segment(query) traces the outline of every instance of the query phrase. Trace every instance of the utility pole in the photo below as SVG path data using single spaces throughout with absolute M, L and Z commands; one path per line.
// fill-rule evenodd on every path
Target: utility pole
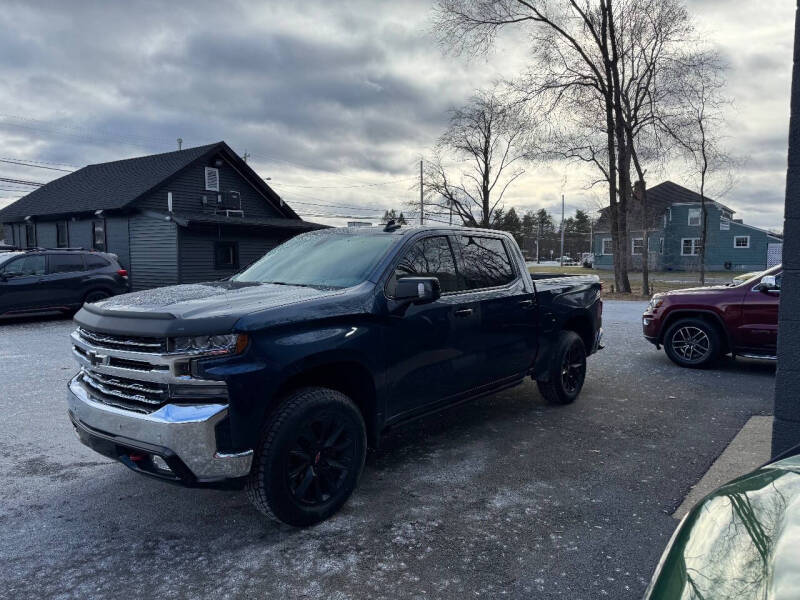
M 420 163 L 420 178 L 419 182 L 420 190 L 420 225 L 424 225 L 424 216 L 423 193 L 423 161 L 421 158 Z
M 246 164 L 248 160 L 248 158 L 251 156 L 246 149 L 242 156 L 243 159 Z
M 540 240 L 542 232 L 542 224 L 540 219 L 537 228 L 536 251 L 536 261 L 538 265 L 540 262 Z
M 565 197 L 562 192 L 562 208 L 561 231 L 560 266 L 563 267 L 564 247 L 564 237 L 565 233 L 564 229 L 565 229 L 564 225 L 565 213 Z
M 177 138 L 177 143 L 179 152 L 182 148 L 182 144 L 183 142 L 182 138 Z

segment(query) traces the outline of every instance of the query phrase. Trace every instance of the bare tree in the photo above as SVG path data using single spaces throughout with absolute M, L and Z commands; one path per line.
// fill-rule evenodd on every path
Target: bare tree
M 535 101 L 543 114 L 559 124 L 551 129 L 544 153 L 550 157 L 581 161 L 596 167 L 600 176 L 594 183 L 608 184 L 608 209 L 611 228 L 616 288 L 629 293 L 629 213 L 634 200 L 632 169 L 643 184 L 647 163 L 666 150 L 657 123 L 674 100 L 667 82 L 682 72 L 673 64 L 689 65 L 698 45 L 690 17 L 680 0 L 564 0 L 560 3 L 541 0 L 439 0 L 437 26 L 442 41 L 459 50 L 473 43 L 472 50 L 488 48 L 501 27 L 527 24 L 532 42 L 532 66 L 517 86 L 525 101 Z M 641 226 L 647 239 L 648 219 L 646 188 L 637 200 L 643 205 Z M 648 248 L 647 244 L 643 250 L 645 293 L 649 292 L 648 271 Z
M 589 105 L 603 112 L 605 148 L 592 146 L 590 161 L 601 164 L 595 157 L 605 154 L 602 170 L 608 183 L 609 205 L 614 251 L 615 282 L 619 291 L 630 292 L 630 285 L 627 272 L 627 217 L 628 161 L 625 145 L 617 143 L 624 139 L 624 130 L 619 123 L 619 57 L 614 39 L 617 15 L 610 0 L 595 2 L 572 0 L 556 3 L 539 0 L 438 0 L 436 26 L 443 43 L 458 50 L 470 47 L 477 50 L 489 48 L 500 28 L 524 24 L 529 25 L 537 84 L 530 91 L 530 97 L 550 96 L 552 109 L 566 111 L 579 107 L 578 114 Z
M 501 204 L 504 195 L 509 186 L 525 172 L 520 163 L 525 156 L 524 138 L 528 132 L 519 105 L 505 103 L 496 90 L 477 92 L 466 106 L 452 110 L 448 127 L 438 141 L 433 160 L 427 162 L 424 177 L 424 203 L 426 212 L 453 215 L 465 225 L 487 227 L 491 226 L 493 214 Z M 448 159 L 457 161 L 447 164 Z
M 721 95 L 724 84 L 722 62 L 716 54 L 708 53 L 699 60 L 691 60 L 691 69 L 683 69 L 681 76 L 674 78 L 675 111 L 659 119 L 659 124 L 683 152 L 689 163 L 691 172 L 698 181 L 701 206 L 701 233 L 699 255 L 699 282 L 705 285 L 706 250 L 708 231 L 708 213 L 707 192 L 709 181 L 713 176 L 720 195 L 732 185 L 731 167 L 733 162 L 731 157 L 722 147 L 721 131 L 724 124 L 723 107 L 730 102 Z

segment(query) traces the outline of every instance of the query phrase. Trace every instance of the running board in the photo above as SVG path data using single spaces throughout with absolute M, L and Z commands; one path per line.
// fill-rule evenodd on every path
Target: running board
M 777 361 L 777 356 L 765 355 L 752 354 L 746 353 L 736 353 L 734 356 L 739 357 L 764 360 Z

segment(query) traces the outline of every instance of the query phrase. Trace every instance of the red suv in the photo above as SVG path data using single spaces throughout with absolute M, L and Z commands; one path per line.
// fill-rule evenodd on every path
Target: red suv
M 659 348 L 663 345 L 667 355 L 678 365 L 693 368 L 709 367 L 722 353 L 754 358 L 775 359 L 777 344 L 778 312 L 782 274 L 782 266 L 778 265 L 738 285 L 701 287 L 655 294 L 643 315 L 643 330 L 645 338 Z

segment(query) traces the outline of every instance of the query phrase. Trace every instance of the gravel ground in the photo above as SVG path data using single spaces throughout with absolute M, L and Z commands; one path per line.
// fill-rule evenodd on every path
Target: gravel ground
M 605 310 L 606 349 L 591 359 L 587 383 L 577 403 L 566 407 L 545 406 L 532 382 L 391 432 L 381 450 L 370 453 L 360 487 L 339 515 L 316 527 L 299 531 L 272 523 L 253 511 L 242 493 L 183 489 L 143 478 L 79 445 L 65 415 L 65 384 L 75 370 L 68 345 L 69 320 L 55 319 L 0 324 L 0 407 L 0 598 L 464 598 L 468 597 L 555 598 L 639 598 L 676 523 L 669 515 L 752 414 L 771 414 L 774 367 L 754 361 L 725 361 L 714 371 L 681 370 L 642 339 L 639 320 L 644 303 L 608 301 Z

